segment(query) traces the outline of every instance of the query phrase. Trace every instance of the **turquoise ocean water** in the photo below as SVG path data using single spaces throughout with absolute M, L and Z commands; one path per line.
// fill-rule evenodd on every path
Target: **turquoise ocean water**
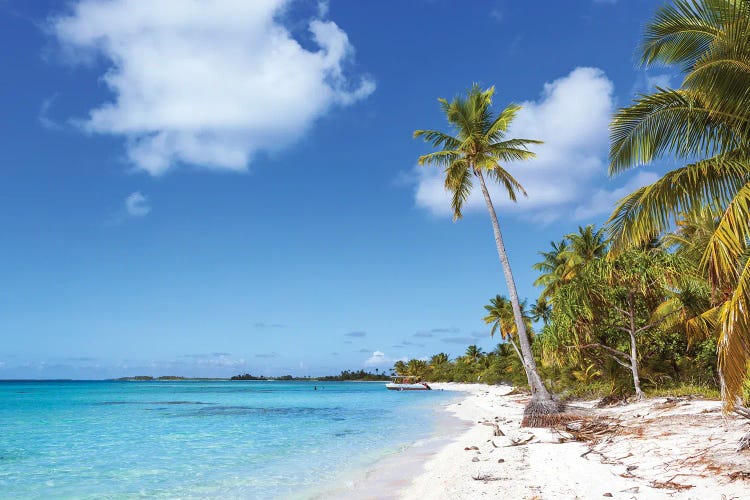
M 305 496 L 305 492 L 337 481 L 416 440 L 427 438 L 434 430 L 435 409 L 451 400 L 451 393 L 438 391 L 398 392 L 384 390 L 384 383 L 351 383 L 234 381 L 136 382 L 96 381 L 30 382 L 0 382 L 0 498 L 209 498 L 274 498 L 292 496 Z

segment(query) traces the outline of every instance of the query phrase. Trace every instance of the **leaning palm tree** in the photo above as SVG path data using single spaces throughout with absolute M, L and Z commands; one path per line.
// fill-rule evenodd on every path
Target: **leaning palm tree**
M 540 141 L 527 139 L 509 139 L 505 137 L 510 124 L 521 108 L 517 105 L 509 105 L 495 117 L 492 108 L 494 87 L 484 90 L 475 84 L 465 97 L 459 96 L 450 101 L 443 99 L 438 100 L 454 135 L 435 130 L 418 130 L 414 132 L 414 138 L 422 138 L 441 150 L 419 157 L 419 165 L 431 164 L 444 168 L 446 190 L 450 193 L 454 220 L 461 219 L 463 206 L 470 195 L 474 180 L 478 181 L 491 219 L 499 258 L 503 271 L 513 309 L 520 347 L 533 398 L 525 410 L 524 425 L 545 425 L 545 415 L 558 413 L 560 408 L 545 387 L 539 375 L 522 315 L 515 282 L 506 251 L 496 212 L 485 180 L 485 176 L 503 186 L 512 201 L 516 201 L 518 193 L 526 194 L 522 186 L 502 165 L 512 161 L 528 160 L 536 156 L 527 147 L 532 144 L 540 144 Z
M 682 214 L 694 212 L 707 204 L 715 204 L 722 212 L 702 257 L 702 268 L 712 289 L 713 308 L 705 317 L 712 317 L 719 340 L 718 360 L 722 383 L 722 396 L 727 410 L 734 408 L 740 399 L 750 360 L 750 244 L 750 91 L 750 2 L 743 0 L 676 0 L 661 9 L 646 29 L 642 51 L 642 62 L 647 65 L 657 63 L 680 66 L 685 72 L 684 80 L 678 89 L 659 89 L 654 93 L 638 97 L 632 105 L 619 111 L 611 124 L 610 173 L 615 174 L 637 165 L 646 164 L 661 156 L 693 163 L 667 173 L 654 184 L 639 189 L 621 201 L 610 219 L 614 250 L 642 244 L 654 236 L 666 232 Z

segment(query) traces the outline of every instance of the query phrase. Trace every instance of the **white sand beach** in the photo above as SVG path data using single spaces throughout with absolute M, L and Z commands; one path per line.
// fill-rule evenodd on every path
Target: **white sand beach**
M 386 491 L 367 481 L 371 488 L 365 496 L 372 498 L 445 499 L 507 498 L 518 499 L 618 498 L 739 499 L 750 498 L 750 451 L 736 452 L 737 443 L 749 426 L 739 417 L 722 415 L 719 401 L 657 398 L 631 404 L 594 410 L 594 402 L 576 404 L 590 409 L 593 416 L 607 417 L 615 431 L 601 435 L 601 440 L 594 445 L 570 440 L 567 433 L 544 429 L 524 429 L 519 426 L 526 397 L 522 395 L 508 395 L 512 387 L 459 384 L 432 384 L 435 389 L 464 391 L 467 396 L 445 408 L 466 424 L 451 441 L 429 455 L 421 454 L 421 471 L 411 483 L 403 478 L 389 485 L 409 484 L 394 491 Z M 494 422 L 505 436 L 494 436 Z

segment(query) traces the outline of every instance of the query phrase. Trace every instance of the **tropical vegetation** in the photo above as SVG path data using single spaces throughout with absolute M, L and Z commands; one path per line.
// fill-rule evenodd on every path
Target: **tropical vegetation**
M 560 396 L 593 395 L 639 398 L 664 391 L 721 395 L 725 409 L 748 416 L 750 352 L 750 0 L 674 0 L 659 9 L 646 28 L 639 54 L 644 67 L 666 64 L 682 74 L 679 85 L 637 96 L 631 103 L 612 116 L 609 173 L 613 176 L 635 167 L 662 161 L 679 166 L 619 201 L 605 226 L 585 225 L 553 242 L 534 266 L 539 296 L 530 306 L 518 296 L 498 220 L 484 177 L 501 184 L 512 201 L 525 191 L 506 169 L 508 163 L 535 157 L 529 148 L 541 141 L 504 137 L 519 107 L 511 104 L 496 116 L 492 113 L 493 86 L 485 90 L 475 84 L 465 96 L 439 101 L 451 127 L 451 134 L 433 130 L 419 130 L 414 133 L 438 150 L 420 157 L 418 163 L 442 166 L 455 218 L 460 219 L 474 182 L 478 182 L 489 213 L 508 294 L 492 296 L 484 307 L 488 333 L 502 341 L 488 354 L 475 345 L 453 360 L 443 353 L 421 361 L 403 361 L 394 370 L 432 380 L 507 382 L 529 386 L 533 399 L 526 412 L 542 416 L 559 411 L 548 389 Z

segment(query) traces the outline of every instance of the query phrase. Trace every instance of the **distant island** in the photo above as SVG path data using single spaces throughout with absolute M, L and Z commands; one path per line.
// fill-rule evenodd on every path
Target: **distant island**
M 173 376 L 175 375 L 154 377 L 155 376 L 138 375 L 140 376 L 122 377 L 115 379 L 117 381 L 174 381 L 197 380 L 211 381 L 214 380 L 229 380 L 225 378 L 208 378 Z
M 248 373 L 233 376 L 229 380 L 269 380 L 292 381 L 386 381 L 390 379 L 390 376 L 384 373 L 374 373 L 363 370 L 354 371 L 344 370 L 338 375 L 334 375 L 315 377 L 295 377 L 291 375 L 285 375 L 277 377 L 254 376 Z
M 173 375 L 156 377 L 144 375 L 117 378 L 116 381 L 385 381 L 389 380 L 390 376 L 384 373 L 374 373 L 363 370 L 349 371 L 351 370 L 343 370 L 340 374 L 316 377 L 295 377 L 291 375 L 286 375 L 274 377 L 256 376 L 248 373 L 236 375 L 229 378 L 206 378 L 177 376 Z

